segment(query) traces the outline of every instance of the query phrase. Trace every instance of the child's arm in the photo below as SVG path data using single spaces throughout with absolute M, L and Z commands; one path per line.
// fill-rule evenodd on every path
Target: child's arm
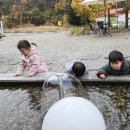
M 32 66 L 28 72 L 27 77 L 30 77 L 35 75 L 38 71 L 38 70 L 40 63 L 40 57 L 38 55 L 34 55 L 33 59 Z
M 130 75 L 130 59 L 127 59 L 128 63 L 129 73 Z
M 16 76 L 21 76 L 22 75 L 25 68 L 26 68 L 26 64 L 22 59 L 22 62 L 20 63 L 18 68 L 16 72 Z
M 104 79 L 105 78 L 107 77 L 108 65 L 103 66 L 102 69 L 101 67 L 97 73 L 97 77 L 100 78 Z
M 64 72 L 67 73 L 73 74 L 72 73 L 72 68 L 73 64 L 77 61 L 69 61 L 69 62 L 65 64 L 64 68 Z

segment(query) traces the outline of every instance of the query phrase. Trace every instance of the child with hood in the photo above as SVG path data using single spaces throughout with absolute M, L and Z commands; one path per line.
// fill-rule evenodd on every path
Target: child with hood
M 20 76 L 22 75 L 24 70 L 25 70 L 26 67 L 28 71 L 27 76 L 27 77 L 31 77 L 35 75 L 37 73 L 47 72 L 48 70 L 47 66 L 46 66 L 45 62 L 42 61 L 36 49 L 36 48 L 31 47 L 31 44 L 26 40 L 22 40 L 18 42 L 17 47 L 21 53 L 21 56 L 22 60 L 16 72 L 16 76 Z M 36 44 L 32 43 L 33 45 L 37 46 Z

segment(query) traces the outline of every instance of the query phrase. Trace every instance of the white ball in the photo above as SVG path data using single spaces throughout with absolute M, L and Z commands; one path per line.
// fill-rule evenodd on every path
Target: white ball
M 96 106 L 89 101 L 83 98 L 79 97 L 69 97 L 62 99 L 57 102 L 50 108 L 45 117 L 43 121 L 42 130 L 106 130 L 105 123 L 102 115 Z

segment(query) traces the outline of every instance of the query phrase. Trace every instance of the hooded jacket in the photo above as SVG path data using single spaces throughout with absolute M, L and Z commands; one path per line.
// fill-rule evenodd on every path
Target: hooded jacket
M 32 76 L 36 74 L 37 73 L 43 72 L 47 72 L 48 70 L 48 69 L 45 63 L 43 62 L 38 54 L 37 50 L 35 48 L 31 48 L 30 52 L 29 53 L 26 57 L 22 55 L 22 60 L 16 72 L 16 75 L 22 75 L 24 70 L 25 70 L 26 67 L 28 71 L 28 74 L 26 75 L 31 76 Z

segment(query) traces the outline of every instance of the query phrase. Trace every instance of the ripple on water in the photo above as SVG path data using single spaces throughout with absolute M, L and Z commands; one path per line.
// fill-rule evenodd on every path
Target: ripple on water
M 129 96 L 130 90 L 130 86 L 85 86 L 85 89 L 88 94 L 88 99 L 92 102 L 97 106 L 104 116 L 108 130 L 113 130 L 114 127 L 114 130 L 119 130 L 122 126 L 123 125 L 129 127 L 130 122 L 130 118 L 128 114 L 130 112 L 129 105 L 130 101 L 129 103 L 130 98 Z M 128 128 L 126 128 L 126 130 L 130 129 Z
M 108 130 L 117 130 L 121 129 L 126 128 L 125 130 L 129 130 L 130 118 L 129 116 L 130 110 L 129 108 L 130 106 L 129 98 L 130 88 L 129 86 L 108 86 L 110 85 L 103 86 L 97 85 L 99 86 L 88 85 L 90 86 L 85 86 L 84 89 L 80 90 L 82 89 L 77 88 L 77 90 L 73 89 L 67 90 L 66 97 L 69 96 L 80 96 L 85 98 L 89 100 L 97 106 L 103 115 L 106 123 L 107 129 Z M 51 105 L 59 99 L 58 87 L 57 89 L 55 86 L 55 89 L 50 87 L 48 90 L 47 88 L 45 92 L 44 90 L 44 104 L 46 104 L 47 105 L 43 105 L 43 110 L 47 111 Z
M 41 130 L 42 122 L 45 113 L 50 107 L 54 103 L 59 100 L 59 91 L 57 87 L 55 86 L 48 88 L 42 92 L 42 88 L 38 86 L 28 86 L 24 85 L 26 86 L 16 86 L 18 87 L 12 86 L 8 87 L 4 86 L 4 87 L 0 86 L 0 130 Z M 80 87 L 75 88 L 65 89 L 65 95 L 66 97 L 71 96 L 80 96 L 85 98 L 89 100 L 95 104 L 99 109 L 103 115 L 108 129 L 106 130 L 119 130 L 122 126 L 126 126 L 126 130 L 130 130 L 130 86 L 108 86 L 110 85 L 103 86 L 97 85 L 99 86 L 87 85 L 83 87 L 85 88 L 78 88 Z
M 41 92 L 40 88 L 33 87 L 27 86 L 20 88 L 16 88 L 13 86 L 9 87 L 11 88 L 6 88 L 6 89 L 1 87 L 0 94 L 0 129 L 3 130 L 39 130 L 41 129 L 42 121 L 43 116 L 42 116 L 40 108 L 40 104 Z

